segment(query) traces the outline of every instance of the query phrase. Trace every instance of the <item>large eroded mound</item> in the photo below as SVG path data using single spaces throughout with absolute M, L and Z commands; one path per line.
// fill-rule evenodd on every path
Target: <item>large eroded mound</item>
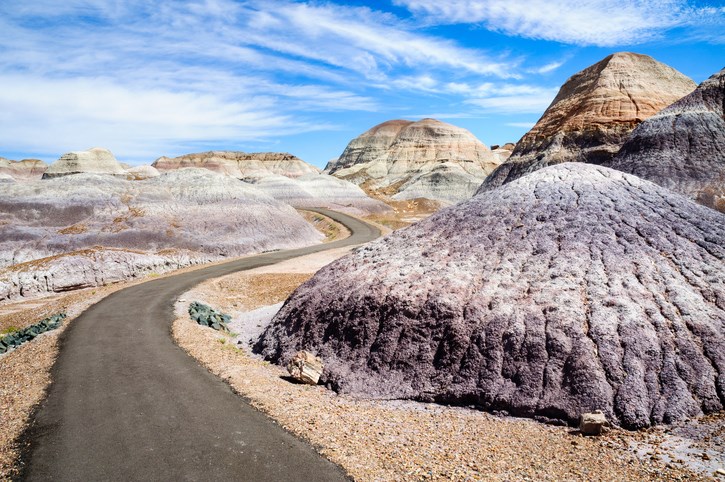
M 373 199 L 366 194 L 359 186 L 326 174 L 309 174 L 297 178 L 275 175 L 269 175 L 257 178 L 244 178 L 246 182 L 252 183 L 254 187 L 276 199 L 298 208 L 321 207 L 347 212 L 354 215 L 368 215 L 372 213 L 385 213 L 391 210 L 389 206 L 381 201 Z
M 340 158 L 328 164 L 325 171 L 337 177 L 351 181 L 373 191 L 380 191 L 398 200 L 412 199 L 420 197 L 451 202 L 457 202 L 471 197 L 482 181 L 500 162 L 494 154 L 472 134 L 465 129 L 433 119 L 423 119 L 416 122 L 401 120 L 388 121 L 374 127 L 351 141 Z
M 370 198 L 354 184 L 320 173 L 319 169 L 288 153 L 250 153 L 227 151 L 212 151 L 201 153 L 184 155 L 176 158 L 163 157 L 156 160 L 153 165 L 159 172 L 169 172 L 189 167 L 202 168 L 243 180 L 276 199 L 296 207 L 324 207 L 345 211 L 354 215 L 367 215 L 374 213 L 386 212 L 391 209 L 382 202 Z
M 675 191 L 697 199 L 701 203 L 725 212 L 725 68 L 705 81 L 693 92 L 644 122 L 635 129 L 609 166 L 644 178 Z
M 157 252 L 165 250 L 188 250 L 212 259 L 227 256 L 235 256 L 272 249 L 304 246 L 321 241 L 321 235 L 291 207 L 270 197 L 242 181 L 201 169 L 184 169 L 141 181 L 129 181 L 111 176 L 82 174 L 32 182 L 11 184 L 0 191 L 0 267 L 97 246 Z
M 608 168 L 578 163 L 568 163 L 543 169 L 367 245 L 321 270 L 290 297 L 255 347 L 268 359 L 285 364 L 298 349 L 313 350 L 327 362 L 323 381 L 342 391 L 376 397 L 405 398 L 471 405 L 523 415 L 574 421 L 581 412 L 602 408 L 611 420 L 632 429 L 722 409 L 725 402 L 725 216 L 647 181 Z
M 615 155 L 631 132 L 639 123 L 693 91 L 697 84 L 676 70 L 645 55 L 622 52 L 613 54 L 569 78 L 538 122 L 517 144 L 510 158 L 490 175 L 481 187 L 481 191 L 497 187 L 543 167 L 564 162 L 582 162 L 601 164 L 610 160 Z

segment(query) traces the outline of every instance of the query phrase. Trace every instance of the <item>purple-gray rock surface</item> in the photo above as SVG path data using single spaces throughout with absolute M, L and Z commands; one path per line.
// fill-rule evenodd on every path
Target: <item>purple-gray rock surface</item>
M 601 409 L 611 421 L 631 429 L 721 410 L 725 402 L 725 216 L 650 182 L 604 167 L 580 163 L 566 163 L 544 168 L 367 245 L 324 268 L 294 292 L 254 347 L 267 359 L 285 365 L 298 350 L 309 350 L 322 358 L 326 367 L 322 381 L 338 391 L 379 398 L 398 398 L 471 405 L 490 410 L 505 410 L 516 415 L 576 422 L 581 413 Z
M 70 289 L 76 286 L 95 286 L 106 282 L 136 277 L 149 272 L 161 272 L 192 264 L 276 249 L 296 248 L 321 242 L 324 237 L 292 207 L 267 195 L 248 183 L 203 169 L 188 168 L 169 172 L 146 180 L 130 181 L 117 176 L 93 174 L 75 174 L 43 180 L 4 184 L 0 192 L 0 299 Z M 114 248 L 107 253 L 98 250 Z
M 696 90 L 642 123 L 632 133 L 614 159 L 606 165 L 641 177 L 697 200 L 701 203 L 725 212 L 725 68 L 702 83 Z

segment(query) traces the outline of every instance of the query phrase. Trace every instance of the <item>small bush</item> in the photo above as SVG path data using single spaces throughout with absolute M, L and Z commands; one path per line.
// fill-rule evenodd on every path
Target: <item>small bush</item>
M 0 340 L 0 355 L 6 352 L 11 348 L 16 348 L 24 343 L 32 340 L 42 333 L 58 328 L 62 321 L 67 316 L 64 312 L 45 319 L 37 323 L 22 329 L 11 327 L 4 331 L 6 333 Z M 14 331 L 10 332 L 11 328 Z
M 229 331 L 226 325 L 231 320 L 231 316 L 213 310 L 211 307 L 198 302 L 192 302 L 189 307 L 189 314 L 192 320 L 203 326 L 211 327 L 217 330 L 227 332 Z

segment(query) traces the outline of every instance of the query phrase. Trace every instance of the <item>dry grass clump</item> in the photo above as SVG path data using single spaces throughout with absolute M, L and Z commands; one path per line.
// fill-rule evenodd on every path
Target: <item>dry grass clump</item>
M 88 231 L 87 225 L 81 223 L 77 223 L 57 231 L 58 234 L 66 235 L 77 234 L 82 234 Z

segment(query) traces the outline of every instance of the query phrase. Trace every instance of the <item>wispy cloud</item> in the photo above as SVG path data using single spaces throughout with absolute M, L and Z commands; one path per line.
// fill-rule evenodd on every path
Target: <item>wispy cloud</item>
M 507 34 L 585 45 L 613 45 L 619 42 L 648 40 L 673 27 L 683 27 L 682 18 L 690 11 L 706 17 L 708 26 L 717 26 L 725 12 L 719 7 L 691 9 L 683 0 L 641 0 L 626 3 L 613 0 L 479 0 L 397 0 L 415 14 L 385 12 L 389 2 L 370 2 L 371 7 L 343 5 L 341 0 L 56 0 L 0 2 L 0 145 L 5 152 L 21 152 L 53 158 L 65 151 L 98 145 L 111 148 L 122 158 L 147 161 L 161 154 L 176 154 L 196 144 L 219 148 L 273 144 L 287 137 L 328 129 L 347 132 L 370 127 L 356 123 L 384 117 L 399 117 L 406 112 L 439 112 L 442 119 L 481 117 L 494 114 L 541 114 L 556 94 L 557 80 L 570 53 L 562 47 L 539 58 L 530 52 L 498 51 L 475 39 L 432 27 L 434 23 L 474 23 Z M 466 35 L 468 27 L 456 27 Z
M 686 0 L 586 0 L 508 0 L 504 2 L 496 0 L 451 0 L 444 2 L 437 0 L 395 0 L 396 4 L 404 6 L 431 23 L 472 23 L 483 24 L 486 28 L 510 35 L 582 45 L 613 46 L 641 43 L 662 37 L 663 32 L 676 27 L 698 27 L 704 22 L 717 27 L 725 27 L 725 11 L 720 7 L 690 6 Z M 714 38 L 723 34 L 716 28 L 710 31 Z
M 8 2 L 0 5 L 0 89 L 0 141 L 7 149 L 54 153 L 96 145 L 117 146 L 128 156 L 138 158 L 199 142 L 233 144 L 246 141 L 261 142 L 287 134 L 297 134 L 332 126 L 323 113 L 376 111 L 382 108 L 375 91 L 449 93 L 439 78 L 488 78 L 499 81 L 520 76 L 520 60 L 460 45 L 454 41 L 419 31 L 407 21 L 370 8 L 337 5 L 332 3 L 273 0 L 179 0 L 67 0 L 59 4 L 50 0 L 28 2 Z
M 531 129 L 535 124 L 535 122 L 510 122 L 505 124 L 506 125 L 512 127 L 526 129 Z
M 137 89 L 104 79 L 31 80 L 24 77 L 0 75 L 0 121 L 3 127 L 0 131 L 0 144 L 57 156 L 63 152 L 101 145 L 135 159 L 150 161 L 159 156 L 196 143 L 234 139 L 238 141 L 253 140 L 279 134 L 303 132 L 328 127 L 298 122 L 284 114 L 275 114 L 272 98 L 250 97 L 245 101 L 227 102 L 222 98 L 206 94 Z M 29 132 L 27 126 L 33 126 Z
M 464 48 L 447 39 L 423 35 L 407 28 L 405 24 L 389 14 L 377 12 L 365 7 L 346 7 L 329 4 L 315 4 L 265 0 L 251 3 L 256 8 L 251 15 L 246 15 L 248 28 L 243 34 L 248 42 L 287 54 L 313 59 L 329 65 L 354 70 L 371 78 L 378 78 L 392 67 L 401 65 L 409 67 L 418 65 L 462 69 L 469 72 L 506 78 L 512 76 L 516 63 L 492 56 L 484 51 Z
M 546 74 L 554 71 L 558 69 L 563 65 L 564 65 L 565 61 L 557 61 L 548 63 L 542 66 L 527 69 L 527 73 L 542 74 Z
M 543 113 L 556 95 L 558 88 L 526 84 L 492 83 L 472 84 L 457 82 L 446 84 L 444 88 L 451 93 L 457 93 L 466 97 L 463 103 L 478 107 L 481 112 L 488 113 L 514 114 L 529 113 Z

